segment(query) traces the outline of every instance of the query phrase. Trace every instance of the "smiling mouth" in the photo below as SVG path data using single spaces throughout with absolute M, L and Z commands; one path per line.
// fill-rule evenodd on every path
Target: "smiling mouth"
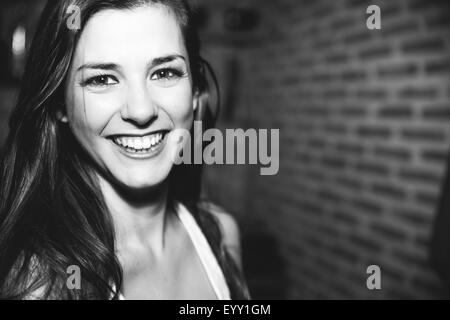
M 126 152 L 138 154 L 143 154 L 154 151 L 162 144 L 166 135 L 169 131 L 160 131 L 148 135 L 142 136 L 115 136 L 110 139 L 118 146 L 125 150 Z

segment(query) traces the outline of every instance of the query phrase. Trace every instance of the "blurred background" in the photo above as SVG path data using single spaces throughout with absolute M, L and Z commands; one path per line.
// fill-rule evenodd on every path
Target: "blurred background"
M 272 0 L 194 0 L 198 10 L 203 52 L 217 74 L 222 92 L 222 109 L 218 128 L 249 128 L 280 129 L 280 170 L 276 176 L 259 176 L 259 166 L 237 165 L 219 165 L 205 167 L 205 190 L 211 198 L 232 212 L 241 224 L 244 267 L 253 298 L 282 299 L 415 299 L 450 298 L 449 290 L 430 264 L 430 247 L 436 225 L 450 235 L 450 212 L 440 209 L 450 194 L 443 191 L 450 145 L 450 2 L 446 0 Z M 44 0 L 3 0 L 0 5 L 0 146 L 4 142 L 8 129 L 7 120 L 19 88 L 24 59 Z M 381 290 L 368 290 L 366 268 L 373 263 L 381 268 Z M 373 4 L 381 7 L 381 30 L 369 30 L 366 25 L 368 6 Z M 445 254 L 450 255 L 449 238 L 442 246 Z

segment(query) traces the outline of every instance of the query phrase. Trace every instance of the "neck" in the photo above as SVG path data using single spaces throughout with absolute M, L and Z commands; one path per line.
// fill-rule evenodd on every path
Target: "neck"
M 113 185 L 103 177 L 99 176 L 100 182 L 100 186 L 107 208 L 110 212 L 112 217 L 116 235 L 116 248 L 119 253 L 132 248 L 144 248 L 151 251 L 156 256 L 161 256 L 164 248 L 165 233 L 167 225 L 167 194 L 168 188 L 166 182 L 154 189 L 139 192 L 135 192 L 121 189 Z

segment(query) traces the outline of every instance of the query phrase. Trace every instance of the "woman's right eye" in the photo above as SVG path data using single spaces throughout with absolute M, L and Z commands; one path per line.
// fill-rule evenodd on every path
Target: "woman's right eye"
M 93 86 L 100 87 L 113 85 L 118 83 L 117 79 L 113 76 L 109 75 L 101 75 L 93 77 L 92 77 L 86 80 L 83 84 L 85 86 Z

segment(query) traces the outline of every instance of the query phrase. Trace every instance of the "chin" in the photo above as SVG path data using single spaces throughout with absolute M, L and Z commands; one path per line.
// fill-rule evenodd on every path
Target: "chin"
M 151 174 L 146 174 L 142 172 L 138 173 L 134 173 L 130 174 L 123 178 L 119 177 L 115 179 L 118 183 L 118 185 L 131 191 L 142 192 L 140 191 L 151 190 L 157 188 L 164 184 L 169 174 L 169 170 L 167 170 L 167 175 L 164 170 L 152 170 L 155 171 Z

